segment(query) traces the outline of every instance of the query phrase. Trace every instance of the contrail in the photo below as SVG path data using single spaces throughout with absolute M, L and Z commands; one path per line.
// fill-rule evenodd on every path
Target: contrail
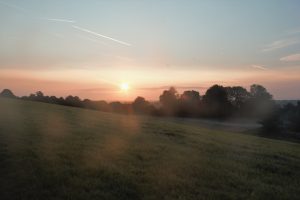
M 82 39 L 87 40 L 91 42 L 92 42 L 104 45 L 108 47 L 112 47 L 111 46 L 103 42 L 96 39 L 88 38 L 90 37 L 80 35 L 78 34 L 77 36 Z
M 89 33 L 93 35 L 101 37 L 107 39 L 111 40 L 120 44 L 127 45 L 125 46 L 130 46 L 132 45 L 126 42 L 121 41 L 107 36 L 100 34 L 84 28 L 78 26 L 72 25 L 72 27 L 76 29 L 84 32 Z
M 64 19 L 50 18 L 42 18 L 40 19 L 50 21 L 59 22 L 72 23 L 76 23 L 76 21 L 72 20 Z

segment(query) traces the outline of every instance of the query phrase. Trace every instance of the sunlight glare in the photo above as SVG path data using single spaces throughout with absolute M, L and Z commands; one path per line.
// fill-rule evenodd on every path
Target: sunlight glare
M 129 89 L 129 84 L 125 82 L 123 82 L 122 84 L 121 82 L 120 89 L 123 91 L 128 91 Z

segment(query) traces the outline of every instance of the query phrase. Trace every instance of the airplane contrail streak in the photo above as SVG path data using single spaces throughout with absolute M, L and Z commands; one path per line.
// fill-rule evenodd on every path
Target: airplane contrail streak
M 73 25 L 72 27 L 76 29 L 84 32 L 89 33 L 93 35 L 101 37 L 107 39 L 111 40 L 120 44 L 127 45 L 125 46 L 130 46 L 132 45 L 126 42 L 121 41 L 107 36 L 103 35 L 87 29 L 77 26 Z

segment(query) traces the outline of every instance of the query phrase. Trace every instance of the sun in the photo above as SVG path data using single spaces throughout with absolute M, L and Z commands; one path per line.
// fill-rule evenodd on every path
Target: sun
M 129 84 L 125 82 L 123 82 L 122 84 L 121 82 L 120 89 L 123 91 L 128 91 L 129 89 Z

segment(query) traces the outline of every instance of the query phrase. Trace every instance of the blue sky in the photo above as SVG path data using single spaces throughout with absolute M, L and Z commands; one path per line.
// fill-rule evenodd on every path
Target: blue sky
M 36 76 L 43 76 L 50 81 L 66 81 L 51 77 L 47 72 L 51 74 L 67 74 L 72 75 L 71 81 L 81 80 L 80 74 L 85 73 L 87 80 L 90 74 L 98 73 L 100 78 L 81 87 L 89 87 L 96 83 L 95 88 L 111 87 L 123 81 L 130 82 L 133 88 L 174 85 L 179 86 L 208 86 L 211 82 L 220 80 L 220 84 L 239 84 L 247 87 L 251 81 L 262 83 L 270 87 L 277 98 L 300 98 L 298 86 L 300 82 L 298 75 L 300 70 L 300 1 L 283 0 L 255 1 L 182 1 L 167 0 L 163 1 L 113 0 L 109 1 L 93 0 L 86 1 L 54 0 L 50 1 L 26 0 L 0 0 L 0 7 L 0 69 L 7 77 L 18 70 L 29 77 L 40 71 Z M 277 86 L 283 83 L 287 85 L 280 91 Z M 163 78 L 170 74 L 174 75 L 174 79 Z M 210 79 L 200 76 L 206 73 L 210 75 Z M 28 92 L 28 88 L 23 90 L 19 88 L 19 92 Z M 163 73 L 155 81 L 158 73 Z M 275 80 L 269 80 L 270 76 L 274 76 Z M 285 90 L 294 91 L 287 94 Z M 110 74 L 120 74 L 115 77 Z M 104 95 L 99 92 L 99 98 Z M 82 94 L 90 98 L 89 94 Z M 6 86 L 10 84 L 1 83 Z

